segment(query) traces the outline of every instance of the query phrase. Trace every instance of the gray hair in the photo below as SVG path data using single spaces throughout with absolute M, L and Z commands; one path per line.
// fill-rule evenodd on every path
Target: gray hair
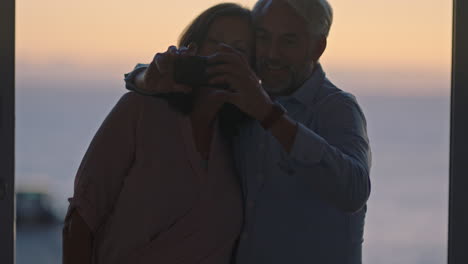
M 333 18 L 333 11 L 330 5 L 327 0 L 280 0 L 292 7 L 296 12 L 300 16 L 306 20 L 309 31 L 312 36 L 319 36 L 328 37 Z M 258 0 L 254 6 L 252 11 L 254 17 L 258 16 L 262 9 L 269 0 Z

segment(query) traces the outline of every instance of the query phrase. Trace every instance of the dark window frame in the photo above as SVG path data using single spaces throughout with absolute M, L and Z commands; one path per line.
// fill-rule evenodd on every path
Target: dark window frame
M 468 158 L 468 35 L 462 33 L 462 29 L 468 28 L 468 1 L 453 0 L 453 32 L 452 67 L 451 113 L 449 197 L 448 257 L 448 264 L 464 264 L 468 259 L 468 251 L 465 247 L 468 243 L 468 207 L 466 203 L 468 199 L 468 161 L 464 159 Z M 15 0 L 1 0 L 0 5 L 0 103 L 0 222 L 0 260 L 6 264 L 15 264 L 15 231 L 14 216 L 15 208 L 14 185 L 14 162 L 15 95 Z
M 468 36 L 465 31 L 468 27 L 468 2 L 461 0 L 454 0 L 453 5 L 452 74 L 451 107 L 450 161 L 449 198 L 449 216 L 448 239 L 448 264 L 458 264 L 467 263 L 468 257 L 468 249 L 467 251 L 468 240 L 468 160 L 465 159 L 468 157 Z
M 0 261 L 6 264 L 15 263 L 15 218 L 14 171 L 14 149 L 15 107 L 15 24 L 15 0 L 2 0 L 0 3 Z

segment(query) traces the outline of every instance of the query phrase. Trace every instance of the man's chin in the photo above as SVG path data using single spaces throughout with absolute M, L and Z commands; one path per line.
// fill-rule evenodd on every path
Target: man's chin
M 289 85 L 277 85 L 279 84 L 273 85 L 268 85 L 268 83 L 264 83 L 264 88 L 267 93 L 272 96 L 281 96 L 288 95 L 289 93 Z
M 264 86 L 265 91 L 271 95 L 282 95 L 289 90 L 291 82 L 291 80 L 290 76 L 283 76 L 273 75 L 265 74 L 262 76 L 260 76 L 262 80 L 263 88 Z

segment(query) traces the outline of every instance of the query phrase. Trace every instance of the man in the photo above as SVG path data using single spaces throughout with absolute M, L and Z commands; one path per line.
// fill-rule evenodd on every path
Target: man
M 369 174 L 371 159 L 364 116 L 353 96 L 338 89 L 327 79 L 318 61 L 325 49 L 333 11 L 326 0 L 259 0 L 254 7 L 253 13 L 256 30 L 256 74 L 236 50 L 221 44 L 219 54 L 209 58 L 213 62 L 220 61 L 224 63 L 210 68 L 209 72 L 217 75 L 211 83 L 229 83 L 231 91 L 226 96 L 227 100 L 258 121 L 250 124 L 242 129 L 234 144 L 235 160 L 241 178 L 245 201 L 245 221 L 236 256 L 236 263 L 241 264 L 309 263 L 352 264 L 361 263 L 364 221 L 370 189 Z M 137 78 L 136 83 L 139 90 L 151 90 L 151 73 L 142 73 Z M 127 76 L 128 87 L 132 87 L 135 73 Z M 154 61 L 158 66 L 158 55 Z M 161 93 L 163 88 L 155 88 Z

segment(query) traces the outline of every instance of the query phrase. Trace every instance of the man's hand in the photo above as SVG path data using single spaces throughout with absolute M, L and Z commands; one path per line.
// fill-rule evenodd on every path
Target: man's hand
M 207 70 L 207 74 L 215 76 L 210 81 L 211 84 L 220 84 L 225 83 L 229 84 L 229 88 L 230 92 L 226 100 L 235 105 L 242 111 L 261 122 L 267 116 L 271 109 L 272 105 L 272 101 L 261 85 L 261 81 L 250 66 L 248 60 L 245 55 L 233 48 L 225 44 L 221 44 L 220 50 L 221 51 L 209 57 L 208 63 L 221 63 L 214 66 L 210 66 Z
M 177 56 L 184 56 L 195 55 L 197 47 L 194 45 L 189 45 L 189 47 L 183 47 L 178 49 L 174 46 L 170 46 L 166 52 L 156 54 L 146 70 L 141 76 L 137 77 L 136 83 L 137 88 L 141 89 L 143 93 L 153 95 L 157 94 L 178 92 L 187 93 L 191 92 L 192 88 L 189 86 L 175 83 L 173 79 L 174 71 L 174 62 Z

